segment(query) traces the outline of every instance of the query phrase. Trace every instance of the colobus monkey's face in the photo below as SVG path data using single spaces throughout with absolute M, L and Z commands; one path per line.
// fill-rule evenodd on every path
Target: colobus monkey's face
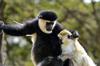
M 39 23 L 38 23 L 41 30 L 42 31 L 45 33 L 50 34 L 48 33 L 52 33 L 52 31 L 54 28 L 56 24 L 56 21 L 52 21 L 41 19 L 39 19 Z

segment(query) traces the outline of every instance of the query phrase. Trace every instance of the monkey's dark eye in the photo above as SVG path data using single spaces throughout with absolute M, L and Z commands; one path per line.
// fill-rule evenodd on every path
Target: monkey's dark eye
M 55 23 L 53 22 L 45 22 L 49 25 L 53 25 Z
M 47 26 L 52 25 L 55 23 L 46 23 L 46 25 L 49 25 Z

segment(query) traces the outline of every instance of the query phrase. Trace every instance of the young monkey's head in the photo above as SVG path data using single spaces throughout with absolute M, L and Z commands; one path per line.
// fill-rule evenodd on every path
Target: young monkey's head
M 77 41 L 79 37 L 79 33 L 76 31 L 71 32 L 73 31 L 69 31 L 65 29 L 61 31 L 58 35 L 58 36 L 62 41 L 64 44 L 69 44 L 67 43 L 74 42 L 76 39 Z
M 72 35 L 73 34 L 69 31 L 65 29 L 61 31 L 58 35 L 58 36 L 62 41 L 64 44 L 67 44 L 72 40 L 68 37 Z

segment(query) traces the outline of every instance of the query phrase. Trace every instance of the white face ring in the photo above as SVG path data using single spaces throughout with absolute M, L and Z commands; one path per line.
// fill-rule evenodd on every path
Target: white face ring
M 38 23 L 40 30 L 41 28 L 41 31 L 48 34 L 52 33 L 52 31 L 54 28 L 56 24 L 56 22 L 55 20 L 51 31 L 46 30 L 46 22 L 50 22 L 50 21 L 42 19 L 41 20 L 40 18 Z

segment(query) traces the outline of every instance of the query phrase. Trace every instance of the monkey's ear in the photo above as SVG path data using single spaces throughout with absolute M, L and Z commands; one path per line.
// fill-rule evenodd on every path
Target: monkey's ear
M 61 31 L 58 35 L 59 38 L 62 39 L 67 36 L 70 35 L 71 35 L 73 34 L 69 31 L 65 29 Z

